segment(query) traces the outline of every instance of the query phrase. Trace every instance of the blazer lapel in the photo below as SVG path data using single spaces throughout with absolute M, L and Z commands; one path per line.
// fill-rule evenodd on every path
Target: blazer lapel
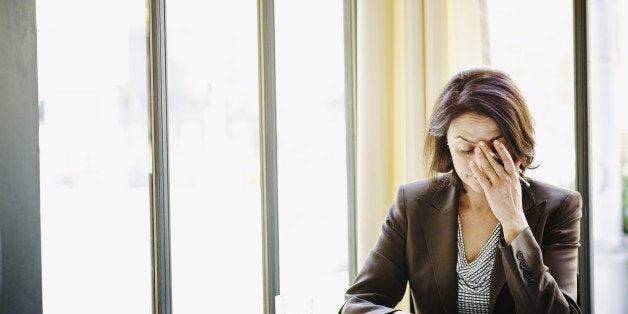
M 495 260 L 492 272 L 491 279 L 489 299 L 489 313 L 493 313 L 494 311 L 496 300 L 506 281 L 501 254 L 495 254 Z M 524 214 L 533 234 L 535 234 L 536 224 L 536 217 L 533 216 L 539 211 L 535 210 L 535 209 L 544 207 L 547 201 L 545 200 L 537 204 L 531 189 L 522 184 L 522 207 L 524 210 Z
M 430 260 L 431 261 L 436 284 L 444 312 L 449 313 L 457 313 L 457 277 L 456 271 L 457 251 L 457 226 L 458 190 L 453 186 L 447 186 L 435 192 L 430 199 L 419 199 L 420 205 L 426 209 L 420 211 L 422 226 Z

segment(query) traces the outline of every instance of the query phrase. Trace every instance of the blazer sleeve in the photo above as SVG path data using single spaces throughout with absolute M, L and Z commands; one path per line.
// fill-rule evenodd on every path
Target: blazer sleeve
M 514 299 L 517 312 L 528 313 L 581 313 L 576 301 L 578 256 L 581 210 L 581 196 L 576 192 L 572 192 L 565 198 L 560 206 L 550 213 L 546 223 L 541 248 L 528 227 L 516 237 L 510 245 L 500 245 L 500 249 L 507 283 Z
M 392 205 L 382 227 L 382 231 L 374 247 L 367 257 L 363 267 L 357 276 L 353 284 L 347 291 L 345 295 L 345 303 L 339 313 L 376 313 L 380 314 L 396 312 L 394 308 L 401 300 L 405 291 L 408 279 L 406 257 L 407 219 L 402 187 L 398 191 L 396 199 Z

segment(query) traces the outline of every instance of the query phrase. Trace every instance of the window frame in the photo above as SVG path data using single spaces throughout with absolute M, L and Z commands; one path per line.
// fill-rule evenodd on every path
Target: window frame
M 576 151 L 576 189 L 582 196 L 582 217 L 580 225 L 580 239 L 581 245 L 579 249 L 578 262 L 579 273 L 578 278 L 578 303 L 584 313 L 593 313 L 593 296 L 592 285 L 593 281 L 592 262 L 592 253 L 590 233 L 591 227 L 591 216 L 589 212 L 590 206 L 589 157 L 588 77 L 587 14 L 587 0 L 573 0 L 574 28 L 574 102 L 575 110 L 574 119 Z
M 274 18 L 274 0 L 258 0 L 258 44 L 259 63 L 260 149 L 260 167 L 261 175 L 260 179 L 262 206 L 262 225 L 263 277 L 264 313 L 275 313 L 275 303 L 274 296 L 278 295 L 280 291 L 279 244 L 278 201 L 278 187 L 276 105 L 275 51 Z
M 169 172 L 167 95 L 166 37 L 165 12 L 165 0 L 151 0 L 147 3 L 148 33 L 147 39 L 148 53 L 149 99 L 150 129 L 152 164 L 152 171 L 149 176 L 151 208 L 151 234 L 152 288 L 153 312 L 158 314 L 165 313 L 172 313 L 171 273 L 170 252 L 170 213 Z

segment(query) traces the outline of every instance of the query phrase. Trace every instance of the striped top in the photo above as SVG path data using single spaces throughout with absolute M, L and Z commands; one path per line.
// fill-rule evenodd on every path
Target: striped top
M 501 232 L 501 224 L 498 223 L 487 241 L 476 258 L 470 263 L 468 263 L 465 252 L 460 217 L 458 217 L 457 250 L 457 260 L 456 271 L 458 275 L 458 313 L 489 313 L 489 307 L 490 279 L 493 268 L 497 246 Z

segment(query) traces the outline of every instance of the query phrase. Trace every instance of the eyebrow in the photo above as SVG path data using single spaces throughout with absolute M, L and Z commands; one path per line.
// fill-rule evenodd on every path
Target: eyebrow
M 459 138 L 471 144 L 476 145 L 478 144 L 475 142 L 473 142 L 459 135 L 455 137 L 458 138 Z M 488 141 L 489 142 L 493 142 L 493 141 L 503 137 L 503 135 L 499 135 L 499 136 L 493 138 Z

